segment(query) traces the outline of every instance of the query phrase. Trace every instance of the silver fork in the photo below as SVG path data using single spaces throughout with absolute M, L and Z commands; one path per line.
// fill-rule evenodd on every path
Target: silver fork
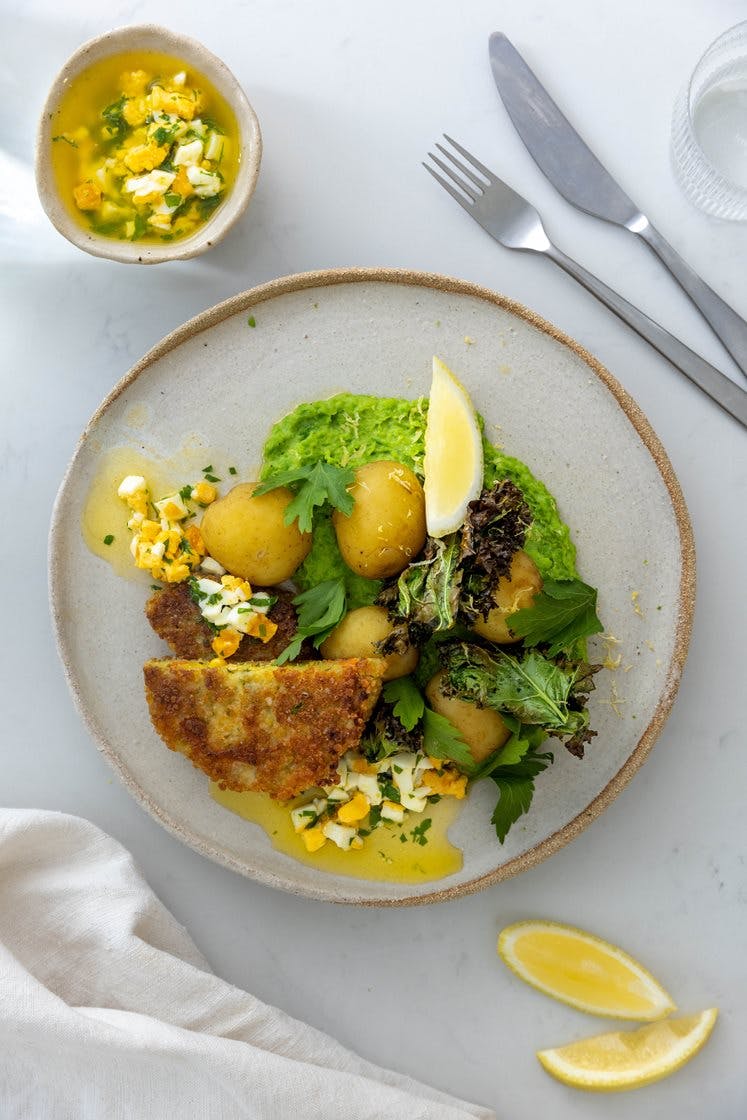
M 423 166 L 440 184 L 494 239 L 507 248 L 539 253 L 552 260 L 633 329 L 730 415 L 747 428 L 747 392 L 616 292 L 564 253 L 550 241 L 537 211 L 522 197 L 487 168 L 455 140 L 444 134 L 444 138 L 462 159 L 438 142 L 435 146 L 445 159 L 431 152 L 427 154 L 443 175 L 424 161 Z

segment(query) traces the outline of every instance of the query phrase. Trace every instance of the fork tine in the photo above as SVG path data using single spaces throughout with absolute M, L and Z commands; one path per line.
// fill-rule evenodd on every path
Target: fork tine
M 460 144 L 445 133 L 444 138 L 487 179 L 489 183 L 494 183 L 496 176 L 488 169 Z M 440 145 L 436 145 L 443 150 Z M 455 159 L 451 155 L 450 159 Z M 450 153 L 444 152 L 448 155 Z
M 463 176 L 467 178 L 478 188 L 482 195 L 489 185 L 484 180 L 479 178 L 451 152 L 438 142 L 435 147 L 455 166 L 459 169 Z
M 467 199 L 456 190 L 429 165 L 423 161 L 422 165 L 432 176 L 463 208 L 469 212 L 472 208 L 472 203 L 468 202 Z
M 429 151 L 428 155 L 441 170 L 470 198 L 473 203 L 477 201 L 478 196 L 476 192 L 445 163 L 437 156 L 433 153 Z

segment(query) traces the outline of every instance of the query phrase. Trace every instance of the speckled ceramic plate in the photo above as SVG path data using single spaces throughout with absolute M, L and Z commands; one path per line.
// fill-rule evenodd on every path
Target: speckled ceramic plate
M 439 900 L 470 892 L 533 866 L 572 839 L 610 803 L 644 761 L 669 712 L 679 682 L 691 628 L 694 588 L 694 556 L 690 525 L 680 488 L 662 446 L 635 402 L 596 360 L 555 328 L 509 300 L 466 282 L 399 271 L 340 270 L 284 278 L 234 297 L 185 324 L 153 349 L 115 388 L 85 430 L 58 495 L 51 531 L 51 601 L 60 651 L 77 705 L 96 740 L 132 794 L 158 821 L 198 852 L 266 884 L 319 899 L 366 904 L 402 904 Z M 468 387 L 496 440 L 547 483 L 574 535 L 581 575 L 599 588 L 599 609 L 621 667 L 601 673 L 590 706 L 597 735 L 582 763 L 558 748 L 555 764 L 538 779 L 534 803 L 500 847 L 489 820 L 496 792 L 491 782 L 478 783 L 449 833 L 464 854 L 463 868 L 446 879 L 414 885 L 354 879 L 312 869 L 275 850 L 262 830 L 221 807 L 208 796 L 206 778 L 182 757 L 166 750 L 151 727 L 143 694 L 141 663 L 166 651 L 142 614 L 148 586 L 121 578 L 85 545 L 80 524 L 90 488 L 111 448 L 128 447 L 170 460 L 187 446 L 204 462 L 233 463 L 250 478 L 271 424 L 298 403 L 343 391 L 412 397 L 428 393 L 432 354 L 440 355 Z M 605 659 L 605 643 L 594 638 L 592 656 Z

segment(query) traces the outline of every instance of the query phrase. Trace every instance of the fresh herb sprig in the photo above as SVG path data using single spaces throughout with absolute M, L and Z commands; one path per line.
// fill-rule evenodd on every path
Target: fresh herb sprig
M 313 525 L 314 509 L 328 504 L 348 516 L 353 510 L 354 500 L 347 488 L 354 482 L 354 473 L 352 469 L 339 467 L 320 461 L 311 465 L 295 468 L 272 475 L 258 486 L 254 492 L 257 497 L 279 487 L 291 487 L 295 492 L 294 498 L 289 504 L 284 515 L 284 524 L 289 525 L 297 519 L 300 532 L 310 532 Z
M 383 694 L 385 701 L 393 706 L 393 713 L 408 732 L 412 731 L 421 720 L 425 710 L 425 699 L 411 676 L 405 676 L 389 681 L 384 685 Z
M 295 635 L 290 643 L 278 656 L 276 664 L 281 665 L 298 657 L 304 640 L 311 639 L 315 647 L 319 647 L 346 614 L 346 599 L 344 582 L 341 578 L 322 582 L 293 598 L 293 603 L 298 609 L 298 627 Z
M 547 656 L 552 657 L 584 638 L 603 631 L 603 626 L 596 613 L 597 590 L 578 579 L 563 581 L 545 579 L 542 589 L 535 597 L 532 606 L 518 611 L 511 615 L 508 624 L 513 634 L 523 639 L 526 647 L 547 645 Z
M 491 818 L 501 845 L 511 827 L 530 807 L 535 790 L 534 779 L 554 760 L 551 753 L 539 753 L 535 748 L 528 748 L 521 758 L 507 765 L 496 765 L 489 775 L 498 787 L 500 796 Z
M 426 707 L 422 719 L 424 749 L 431 757 L 453 761 L 462 769 L 469 773 L 474 767 L 474 761 L 471 753 L 460 733 L 448 718 Z

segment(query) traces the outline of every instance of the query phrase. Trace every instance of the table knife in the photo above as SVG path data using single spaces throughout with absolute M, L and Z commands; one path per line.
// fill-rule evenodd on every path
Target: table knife
M 747 376 L 747 323 L 690 268 L 616 182 L 565 117 L 511 42 L 504 34 L 497 32 L 490 36 L 489 53 L 494 79 L 505 107 L 521 139 L 544 175 L 567 201 L 582 211 L 627 229 L 641 238 L 668 269 L 700 311 L 743 373 Z

